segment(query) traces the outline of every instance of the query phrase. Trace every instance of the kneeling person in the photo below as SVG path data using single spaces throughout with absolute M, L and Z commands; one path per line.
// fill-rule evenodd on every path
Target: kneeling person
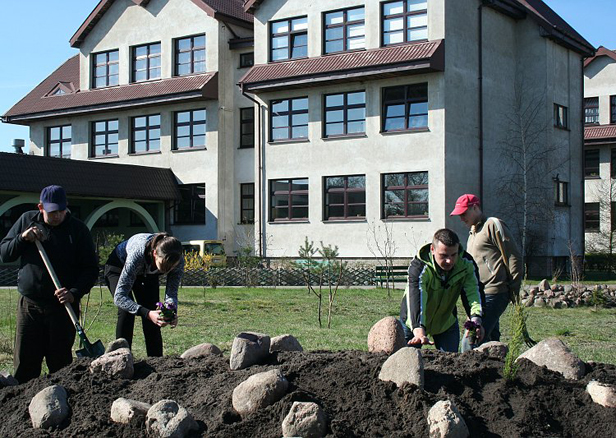
M 450 352 L 458 352 L 459 330 L 456 307 L 457 300 L 461 297 L 466 313 L 472 321 L 479 325 L 477 336 L 479 342 L 483 336 L 483 330 L 481 326 L 483 295 L 483 290 L 478 278 L 477 266 L 470 255 L 463 250 L 455 232 L 446 228 L 436 231 L 431 244 L 427 244 L 421 248 L 418 254 L 412 261 L 409 268 L 408 283 L 401 304 L 401 319 L 408 345 L 420 347 L 425 344 L 433 344 L 427 336 L 432 335 L 437 349 Z

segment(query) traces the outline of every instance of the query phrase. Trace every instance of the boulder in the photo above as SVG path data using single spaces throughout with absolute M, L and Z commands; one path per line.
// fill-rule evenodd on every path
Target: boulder
M 368 343 L 369 352 L 374 353 L 382 353 L 391 354 L 402 348 L 406 345 L 403 328 L 399 320 L 392 316 L 388 316 L 375 323 L 369 331 L 367 343 Z
M 379 374 L 379 379 L 383 381 L 393 381 L 399 387 L 405 383 L 413 383 L 423 390 L 424 382 L 424 365 L 420 350 L 413 347 L 404 347 L 399 350 L 388 358 L 384 363 Z
M 109 353 L 113 351 L 117 350 L 121 348 L 126 348 L 130 349 L 130 346 L 128 342 L 125 338 L 119 338 L 113 341 L 112 341 L 108 344 L 106 348 L 105 353 Z
M 516 360 L 527 359 L 539 366 L 545 366 L 550 370 L 558 372 L 568 379 L 580 380 L 585 374 L 585 365 L 578 357 L 574 355 L 566 345 L 559 338 L 550 338 L 540 342 L 519 356 Z
M 105 354 L 91 362 L 89 369 L 91 373 L 104 373 L 113 377 L 117 377 L 129 379 L 133 377 L 134 371 L 133 360 L 133 356 L 129 348 L 120 348 Z
M 499 358 L 504 360 L 508 352 L 508 346 L 501 342 L 494 341 L 490 341 L 482 344 L 474 350 L 485 352 L 490 356 Z
M 544 307 L 546 306 L 546 302 L 544 298 L 539 297 L 535 299 L 534 303 L 534 307 Z
M 589 394 L 594 402 L 603 406 L 611 408 L 616 408 L 616 389 L 614 386 L 605 384 L 595 381 L 590 381 L 587 386 L 586 389 Z
M 146 429 L 149 435 L 162 438 L 180 438 L 186 436 L 193 430 L 198 430 L 198 425 L 189 412 L 174 401 L 175 400 L 162 400 L 156 403 L 147 411 L 146 418 Z
M 437 402 L 430 410 L 428 414 L 429 438 L 465 438 L 470 435 L 468 428 L 456 407 L 450 400 Z
M 33 428 L 38 429 L 44 429 L 60 425 L 70 414 L 70 409 L 68 403 L 68 395 L 64 387 L 58 385 L 54 385 L 46 388 L 37 393 L 32 399 L 29 405 L 29 412 L 31 419 Z
M 179 356 L 183 359 L 200 358 L 210 356 L 222 356 L 222 352 L 216 345 L 209 343 L 204 343 L 197 345 L 190 348 L 183 353 Z
M 277 336 L 271 339 L 271 343 L 269 351 L 272 353 L 278 351 L 295 351 L 302 352 L 303 348 L 297 339 L 293 336 L 289 334 L 282 334 L 284 335 Z
M 541 291 L 545 291 L 550 289 L 550 285 L 547 279 L 543 279 L 539 284 L 538 286 L 538 290 Z
M 138 423 L 143 423 L 146 417 L 147 412 L 151 408 L 150 404 L 134 400 L 123 398 L 118 398 L 113 403 L 111 409 L 111 417 L 112 421 L 123 424 Z
M 283 437 L 320 438 L 326 436 L 327 426 L 326 416 L 325 413 L 318 404 L 310 402 L 294 402 L 289 412 L 283 421 L 282 426 Z
M 285 395 L 288 388 L 288 382 L 279 369 L 274 369 L 269 371 L 255 374 L 240 384 L 233 390 L 232 397 L 232 404 L 234 409 L 242 416 L 256 411 L 272 404 L 278 401 Z
M 236 370 L 243 369 L 255 364 L 261 363 L 266 360 L 269 355 L 270 341 L 270 337 L 264 334 L 248 332 L 242 332 L 234 339 L 230 356 L 230 370 Z

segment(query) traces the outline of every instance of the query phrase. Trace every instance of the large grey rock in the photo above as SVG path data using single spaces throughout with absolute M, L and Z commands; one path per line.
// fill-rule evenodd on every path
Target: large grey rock
M 490 356 L 497 357 L 503 360 L 506 356 L 508 351 L 508 346 L 501 342 L 494 341 L 490 341 L 480 345 L 480 346 L 475 349 L 477 351 L 484 351 Z
M 428 415 L 429 433 L 429 438 L 465 438 L 469 436 L 468 428 L 456 407 L 450 400 L 437 402 L 430 410 Z
M 399 320 L 391 315 L 380 320 L 372 326 L 369 332 L 367 341 L 369 350 L 372 353 L 382 353 L 391 354 L 406 346 L 403 328 Z
M 68 396 L 66 390 L 61 386 L 57 385 L 53 385 L 42 390 L 33 397 L 29 405 L 29 412 L 31 419 L 33 428 L 37 429 L 53 427 L 60 425 L 70 414 L 70 409 L 68 403 Z
M 260 373 L 253 375 L 243 382 L 238 385 L 233 391 L 232 396 L 232 404 L 235 410 L 241 415 L 245 415 L 256 411 L 272 404 L 279 400 L 285 395 L 288 388 L 288 382 L 279 369 L 274 369 L 269 371 Z
M 278 351 L 297 351 L 302 352 L 303 348 L 297 339 L 293 336 L 289 334 L 282 334 L 284 335 L 277 336 L 271 339 L 271 344 L 269 349 L 270 353 Z
M 310 402 L 294 402 L 289 412 L 283 421 L 282 425 L 283 437 L 320 438 L 326 436 L 327 426 L 327 422 L 325 413 L 318 404 Z
M 568 347 L 558 338 L 550 338 L 540 342 L 519 356 L 516 360 L 527 359 L 540 366 L 545 366 L 549 369 L 561 373 L 566 379 L 581 379 L 585 373 L 585 365 L 578 357 L 574 355 Z
M 270 341 L 270 337 L 264 334 L 249 332 L 242 332 L 234 339 L 230 356 L 230 370 L 236 370 L 243 369 L 255 364 L 263 362 L 269 355 Z
M 112 341 L 108 344 L 106 348 L 105 353 L 109 353 L 113 351 L 117 350 L 121 348 L 126 348 L 130 349 L 130 346 L 128 342 L 125 338 L 119 338 L 113 341 Z
M 146 418 L 146 430 L 150 436 L 165 438 L 180 438 L 186 436 L 193 430 L 198 430 L 198 425 L 189 412 L 172 400 L 165 399 L 156 403 L 147 411 Z
M 112 421 L 125 424 L 136 423 L 143 423 L 147 413 L 151 406 L 150 404 L 134 400 L 123 398 L 118 398 L 113 403 L 111 409 L 111 417 Z
M 215 345 L 210 343 L 203 343 L 192 347 L 185 351 L 180 357 L 183 359 L 200 358 L 210 356 L 221 356 L 222 354 L 221 350 Z
M 589 394 L 594 402 L 601 405 L 605 407 L 616 408 L 616 389 L 614 386 L 605 384 L 595 381 L 590 381 L 587 386 L 586 389 Z
M 384 363 L 379 374 L 379 379 L 385 381 L 393 381 L 398 387 L 407 382 L 414 384 L 423 390 L 424 384 L 424 366 L 422 357 L 419 349 L 412 347 L 404 347 L 399 350 L 388 358 Z
M 121 348 L 108 353 L 106 353 L 100 357 L 92 361 L 89 368 L 91 373 L 104 373 L 114 377 L 119 377 L 129 379 L 133 377 L 134 372 L 133 356 L 129 348 Z

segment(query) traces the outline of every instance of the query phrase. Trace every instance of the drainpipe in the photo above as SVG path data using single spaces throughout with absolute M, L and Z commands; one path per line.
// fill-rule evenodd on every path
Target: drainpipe
M 261 104 L 253 97 L 247 94 L 244 89 L 243 84 L 240 84 L 241 94 L 258 106 L 258 118 L 257 116 L 259 131 L 259 135 L 255 137 L 257 151 L 258 153 L 258 170 L 256 191 L 258 195 L 257 206 L 258 206 L 259 218 L 258 222 L 259 226 L 258 234 L 259 248 L 259 257 L 262 258 L 265 256 L 265 252 L 263 242 L 263 227 L 264 213 L 262 208 L 263 204 L 262 177 L 263 172 L 262 157 L 262 147 L 261 142 L 262 128 L 261 115 L 263 108 Z
M 484 177 L 484 134 L 483 111 L 483 52 L 482 48 L 483 34 L 483 13 L 482 13 L 484 4 L 480 3 L 478 10 L 478 120 L 478 137 L 479 145 L 478 149 L 479 155 L 479 199 L 481 199 L 483 209 L 486 210 L 485 200 L 483 195 Z

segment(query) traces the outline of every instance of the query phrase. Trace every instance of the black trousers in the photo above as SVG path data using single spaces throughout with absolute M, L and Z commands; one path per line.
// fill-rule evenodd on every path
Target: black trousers
M 131 298 L 140 305 L 150 310 L 156 310 L 156 304 L 159 300 L 159 278 L 155 275 L 148 276 L 137 276 L 132 289 Z M 142 317 L 142 327 L 144 335 L 146 347 L 146 352 L 148 356 L 163 356 L 163 348 L 162 337 L 160 328 L 145 317 Z M 132 349 L 132 344 L 134 328 L 135 315 L 118 308 L 118 317 L 116 327 L 116 338 L 125 338 Z M 109 265 L 106 265 L 104 274 L 107 285 L 113 297 L 115 293 L 121 272 L 121 268 Z
M 64 306 L 58 302 L 41 303 L 33 301 L 20 295 L 17 310 L 16 335 L 14 357 L 14 376 L 21 384 L 40 376 L 43 358 L 51 374 L 72 363 L 72 348 L 75 338 L 75 328 Z M 73 305 L 76 315 L 79 315 L 79 305 Z

